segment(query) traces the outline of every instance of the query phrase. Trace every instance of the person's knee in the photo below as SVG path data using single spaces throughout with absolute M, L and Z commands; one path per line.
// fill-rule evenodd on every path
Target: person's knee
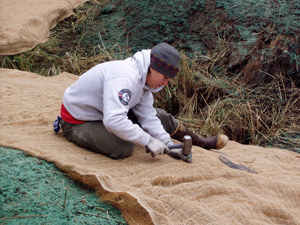
M 165 110 L 164 110 L 160 108 L 155 108 L 157 115 L 158 118 L 163 118 L 169 115 L 168 114 Z
M 117 150 L 108 155 L 110 158 L 117 159 L 121 159 L 126 158 L 131 156 L 135 148 L 135 145 L 131 142 L 125 142 L 119 147 L 121 148 Z
M 164 110 L 159 108 L 156 108 L 157 116 L 160 120 L 162 124 L 164 129 L 165 129 L 167 133 L 171 134 L 175 131 L 178 126 L 178 122 L 172 115 L 168 113 Z

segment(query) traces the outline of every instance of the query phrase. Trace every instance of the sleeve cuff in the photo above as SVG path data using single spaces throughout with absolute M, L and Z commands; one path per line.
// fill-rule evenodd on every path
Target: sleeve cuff
M 150 137 L 151 137 L 148 133 L 144 132 L 144 133 L 141 138 L 141 140 L 137 143 L 140 144 L 142 146 L 147 146 L 148 145 L 150 141 Z

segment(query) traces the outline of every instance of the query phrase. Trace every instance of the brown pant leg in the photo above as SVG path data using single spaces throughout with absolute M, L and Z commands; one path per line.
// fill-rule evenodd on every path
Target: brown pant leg
M 110 158 L 117 159 L 128 157 L 131 155 L 135 147 L 136 146 L 132 143 L 121 139 L 115 135 L 107 131 L 103 124 L 103 122 L 101 121 L 86 122 L 81 124 L 72 124 L 61 120 L 60 124 L 65 136 L 69 141 L 74 143 L 79 146 L 93 151 L 99 153 L 109 156 Z
M 157 117 L 161 120 L 162 125 L 166 132 L 170 134 L 170 136 L 176 132 L 178 130 L 179 124 L 178 120 L 175 119 L 172 115 L 168 113 L 164 110 L 159 108 L 155 108 L 157 113 Z M 128 116 L 130 120 L 134 123 L 139 124 L 136 117 L 133 112 L 132 110 L 129 110 Z
M 174 134 L 178 128 L 179 124 L 178 120 L 174 118 L 171 114 L 167 113 L 165 110 L 158 108 L 156 108 L 157 113 L 157 117 L 160 119 L 163 126 L 167 133 L 169 133 L 171 137 Z

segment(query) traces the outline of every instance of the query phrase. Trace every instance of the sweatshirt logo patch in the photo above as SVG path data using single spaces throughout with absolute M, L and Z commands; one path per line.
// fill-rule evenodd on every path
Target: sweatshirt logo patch
M 122 104 L 127 106 L 131 98 L 131 91 L 127 89 L 122 89 L 119 93 L 119 99 Z

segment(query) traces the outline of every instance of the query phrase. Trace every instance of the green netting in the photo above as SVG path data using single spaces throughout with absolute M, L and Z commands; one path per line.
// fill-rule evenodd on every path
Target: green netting
M 101 202 L 100 197 L 90 188 L 69 178 L 66 174 L 56 168 L 55 165 L 44 160 L 32 157 L 22 151 L 0 147 L 1 178 L 0 183 L 0 224 L 95 224 L 126 224 L 120 212 L 111 205 Z

